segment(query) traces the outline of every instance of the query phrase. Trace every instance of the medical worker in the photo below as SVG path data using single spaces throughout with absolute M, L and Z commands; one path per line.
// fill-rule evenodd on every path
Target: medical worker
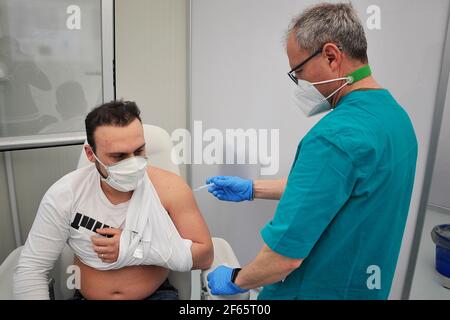
M 263 287 L 258 299 L 387 299 L 394 274 L 409 208 L 415 173 L 418 148 L 415 133 L 408 115 L 387 89 L 382 88 L 372 77 L 367 55 L 367 43 L 362 25 L 351 5 L 323 3 L 309 8 L 293 21 L 287 35 L 287 53 L 291 69 L 288 75 L 297 85 L 295 96 L 298 105 L 308 117 L 333 109 L 315 125 L 300 142 L 287 180 L 250 180 L 237 177 L 218 176 L 207 179 L 207 183 L 215 183 L 208 191 L 220 200 L 236 202 L 257 199 L 280 199 L 273 217 L 260 232 L 265 244 L 254 260 L 240 270 L 219 265 L 208 277 L 208 284 L 213 294 L 231 295 L 245 292 L 252 288 Z

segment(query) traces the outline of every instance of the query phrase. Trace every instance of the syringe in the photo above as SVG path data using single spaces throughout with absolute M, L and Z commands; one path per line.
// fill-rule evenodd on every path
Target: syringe
M 194 192 L 197 192 L 203 189 L 208 188 L 214 185 L 214 183 L 211 183 L 204 185 L 197 188 L 193 189 Z

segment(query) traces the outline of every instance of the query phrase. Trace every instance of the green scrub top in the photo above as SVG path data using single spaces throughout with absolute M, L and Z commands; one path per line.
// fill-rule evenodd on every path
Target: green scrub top
M 288 179 L 286 187 L 273 218 L 261 231 L 264 242 L 274 251 L 283 256 L 304 260 L 300 267 L 294 271 L 283 281 L 264 287 L 258 298 L 263 299 L 387 299 L 394 274 L 410 203 L 415 173 L 418 145 L 412 124 L 407 114 L 386 89 L 354 90 L 341 99 L 336 108 L 320 120 L 300 142 Z

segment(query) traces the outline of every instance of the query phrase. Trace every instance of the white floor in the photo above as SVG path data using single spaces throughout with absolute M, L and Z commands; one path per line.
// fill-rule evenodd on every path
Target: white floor
M 437 272 L 435 270 L 435 245 L 431 238 L 431 231 L 434 226 L 442 224 L 450 224 L 450 214 L 437 208 L 429 207 L 427 211 L 418 254 L 409 300 L 450 300 L 450 289 L 447 289 L 440 284 Z

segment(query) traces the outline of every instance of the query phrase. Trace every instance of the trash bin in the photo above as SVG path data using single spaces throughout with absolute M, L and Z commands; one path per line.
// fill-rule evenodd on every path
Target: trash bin
M 435 266 L 439 276 L 442 285 L 450 290 L 450 224 L 442 224 L 434 227 L 431 233 L 432 240 L 436 245 L 436 262 Z

